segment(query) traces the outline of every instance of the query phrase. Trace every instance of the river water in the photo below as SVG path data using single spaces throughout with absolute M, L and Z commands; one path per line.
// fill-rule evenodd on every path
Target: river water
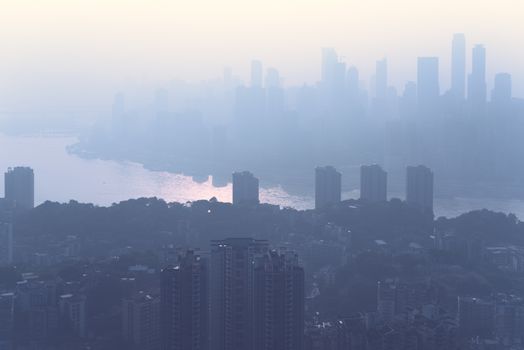
M 31 166 L 35 172 L 35 200 L 37 205 L 47 200 L 65 202 L 72 199 L 82 202 L 88 202 L 105 206 L 127 199 L 154 196 L 170 201 L 184 202 L 215 197 L 220 201 L 231 202 L 231 184 L 221 187 L 213 186 L 211 177 L 195 179 L 189 176 L 159 171 L 147 170 L 138 163 L 92 159 L 84 159 L 67 152 L 65 147 L 76 142 L 76 138 L 68 136 L 47 135 L 43 136 L 9 136 L 0 134 L 0 171 L 5 171 L 8 167 L 19 166 Z M 435 212 L 437 216 L 456 216 L 471 210 L 484 208 L 514 214 L 524 219 L 524 199 L 482 198 L 435 198 Z M 261 202 L 303 209 L 312 208 L 314 203 L 311 195 L 290 195 L 281 186 L 271 187 L 264 187 L 263 182 L 260 191 Z M 358 190 L 343 192 L 343 198 L 358 198 Z M 3 176 L 0 183 L 3 190 Z

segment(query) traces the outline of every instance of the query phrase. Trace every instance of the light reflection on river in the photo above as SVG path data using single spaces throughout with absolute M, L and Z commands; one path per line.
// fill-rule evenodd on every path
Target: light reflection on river
M 46 200 L 65 202 L 71 199 L 103 205 L 107 205 L 131 198 L 148 197 L 155 196 L 170 201 L 184 202 L 215 197 L 220 201 L 231 202 L 231 183 L 223 187 L 213 187 L 211 176 L 205 180 L 194 181 L 191 177 L 178 174 L 147 170 L 137 163 L 111 161 L 92 159 L 84 159 L 67 153 L 66 146 L 76 142 L 76 138 L 57 136 L 42 136 L 20 137 L 8 136 L 0 134 L 0 171 L 4 171 L 9 167 L 21 165 L 31 166 L 35 171 L 35 198 L 38 205 Z M 524 218 L 524 201 L 519 199 L 469 198 L 435 198 L 435 211 L 437 216 L 455 216 L 474 209 L 488 208 L 497 211 L 516 213 L 520 218 Z M 290 195 L 279 186 L 270 188 L 261 187 L 260 197 L 262 202 L 301 209 L 310 209 L 313 205 L 313 198 L 309 196 Z M 343 198 L 358 198 L 358 190 L 343 193 Z M 0 182 L 3 190 L 3 176 Z

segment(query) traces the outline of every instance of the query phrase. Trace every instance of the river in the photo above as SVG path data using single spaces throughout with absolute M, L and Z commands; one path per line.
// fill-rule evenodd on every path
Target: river
M 0 134 L 0 172 L 14 166 L 31 166 L 35 172 L 35 200 L 37 205 L 47 200 L 65 202 L 72 199 L 104 206 L 127 199 L 154 196 L 170 201 L 184 202 L 215 197 L 220 201 L 231 202 L 231 182 L 221 188 L 213 186 L 211 177 L 195 179 L 190 176 L 146 169 L 138 163 L 81 158 L 67 152 L 65 147 L 76 142 L 76 137 L 53 135 L 11 136 Z M 524 200 L 520 199 L 447 197 L 449 198 L 435 198 L 435 212 L 437 216 L 456 216 L 471 210 L 484 208 L 514 214 L 524 219 Z M 303 209 L 313 208 L 313 199 L 311 195 L 290 195 L 281 186 L 265 187 L 262 180 L 260 192 L 261 202 Z M 358 198 L 358 190 L 343 192 L 343 198 Z M 0 183 L 3 190 L 3 176 Z

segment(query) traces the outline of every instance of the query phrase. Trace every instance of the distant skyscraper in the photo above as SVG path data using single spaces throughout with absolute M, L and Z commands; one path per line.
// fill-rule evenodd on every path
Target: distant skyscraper
M 376 81 L 375 87 L 376 93 L 376 99 L 380 101 L 384 101 L 386 100 L 388 84 L 387 74 L 387 60 L 388 59 L 384 58 L 376 62 L 376 73 L 375 77 Z
M 268 68 L 266 74 L 266 76 L 265 87 L 269 89 L 270 88 L 280 88 L 280 76 L 278 70 L 274 68 Z
M 242 172 L 237 172 L 233 173 L 233 204 L 237 205 L 250 204 L 259 204 L 259 180 L 251 173 L 247 171 Z
M 9 168 L 5 174 L 5 199 L 17 208 L 24 209 L 30 209 L 34 208 L 34 176 L 33 169 L 26 167 L 16 167 L 14 168 Z
M 160 349 L 160 300 L 159 298 L 143 292 L 139 293 L 123 300 L 122 315 L 122 327 L 123 337 L 128 345 L 127 349 L 140 350 L 156 350 Z
M 507 107 L 511 104 L 512 96 L 512 82 L 511 75 L 507 73 L 500 73 L 495 76 L 494 87 L 492 91 L 491 97 L 491 101 L 496 107 L 501 108 Z
M 438 104 L 440 94 L 439 79 L 439 62 L 437 57 L 418 57 L 417 76 L 417 93 L 419 112 L 425 114 L 435 114 Z
M 304 269 L 298 265 L 298 257 L 293 252 L 280 253 L 273 250 L 257 260 L 254 275 L 254 312 L 255 316 L 254 327 L 254 350 L 303 350 L 304 325 Z
M 346 64 L 343 62 L 338 62 L 333 68 L 333 75 L 331 83 L 329 88 L 332 101 L 333 105 L 337 108 L 340 108 L 344 100 L 344 96 L 346 77 Z
M 367 166 L 361 166 L 360 176 L 360 199 L 370 202 L 382 202 L 387 200 L 387 173 L 378 165 L 371 165 Z
M 389 86 L 387 89 L 385 108 L 386 113 L 385 116 L 390 118 L 395 119 L 398 117 L 399 100 L 399 96 L 397 90 L 394 86 Z
M 359 94 L 359 72 L 356 67 L 352 66 L 347 70 L 346 79 L 346 86 L 350 100 L 355 102 L 358 98 Z
M 466 46 L 465 35 L 461 33 L 458 33 L 453 35 L 452 50 L 452 60 L 451 83 L 451 91 L 454 97 L 462 100 L 465 98 L 466 84 Z
M 486 103 L 487 86 L 486 83 L 486 51 L 483 45 L 476 45 L 472 51 L 472 71 L 468 79 L 468 101 L 469 101 L 472 113 L 483 113 Z
M 263 119 L 266 102 L 266 97 L 263 89 L 258 87 L 253 88 L 253 87 L 248 88 L 243 86 L 236 87 L 235 100 L 235 117 L 242 127 L 242 137 L 251 138 L 257 135 L 258 127 Z M 244 141 L 251 141 L 248 139 Z
M 213 241 L 211 246 L 210 275 L 210 342 L 213 350 L 253 350 L 254 312 L 254 266 L 256 259 L 268 251 L 268 242 L 246 238 L 229 238 L 229 239 Z
M 323 48 L 322 51 L 321 81 L 324 85 L 328 85 L 333 78 L 335 67 L 338 62 L 338 56 L 336 52 L 333 48 Z
M 422 166 L 407 166 L 406 191 L 406 201 L 408 204 L 416 206 L 427 212 L 432 213 L 433 211 L 433 194 L 434 190 L 433 186 L 433 173 L 429 168 Z
M 9 265 L 13 263 L 13 228 L 11 223 L 6 223 L 0 222 L 0 266 L 5 265 Z
M 331 48 L 322 48 L 322 55 L 321 82 L 322 102 L 323 108 L 336 114 L 339 113 L 344 101 L 344 96 L 346 77 L 346 63 L 340 62 L 337 54 L 335 50 Z
M 281 87 L 280 77 L 279 73 L 276 69 L 272 68 L 267 69 L 265 85 L 266 91 L 266 115 L 268 119 L 276 119 L 280 117 L 284 111 L 285 107 L 285 100 L 284 91 Z
M 262 83 L 263 69 L 262 62 L 258 60 L 253 60 L 251 63 L 251 87 L 255 87 L 260 88 L 262 87 Z
M 416 116 L 417 108 L 417 86 L 415 82 L 407 82 L 405 86 L 404 91 L 401 98 L 399 104 L 399 111 L 401 116 L 411 118 Z
M 177 265 L 163 269 L 161 275 L 161 336 L 162 350 L 208 350 L 209 346 L 209 307 L 208 298 L 209 294 L 208 279 L 208 266 L 206 260 L 189 250 L 185 255 L 180 257 Z
M 341 175 L 333 166 L 327 166 L 325 167 L 317 167 L 315 170 L 315 208 L 319 209 L 341 202 Z

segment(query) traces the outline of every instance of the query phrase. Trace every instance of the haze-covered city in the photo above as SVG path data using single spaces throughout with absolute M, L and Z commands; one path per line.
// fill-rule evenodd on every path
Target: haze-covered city
M 518 1 L 334 1 L 163 1 L 4 1 L 0 5 L 0 125 L 0 167 L 4 189 L 0 203 L 0 350 L 110 349 L 149 350 L 400 350 L 475 349 L 517 350 L 524 347 L 524 181 L 524 52 L 517 41 L 524 33 Z

